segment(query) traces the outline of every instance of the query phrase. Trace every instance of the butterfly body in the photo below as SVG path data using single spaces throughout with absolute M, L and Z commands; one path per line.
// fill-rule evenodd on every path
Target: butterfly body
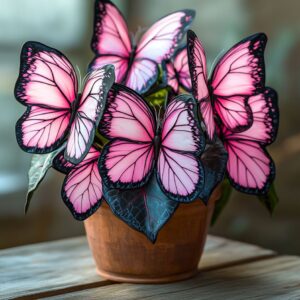
M 74 111 L 75 113 L 77 109 L 78 109 L 81 97 L 81 93 L 78 93 L 76 98 L 75 99 L 75 100 L 70 103 L 70 112 L 73 113 L 73 118 L 74 116 Z
M 130 53 L 129 52 L 128 62 L 127 60 L 128 67 L 124 75 L 124 76 L 123 80 L 119 83 L 123 84 L 126 84 L 126 80 L 128 76 L 130 69 L 131 68 L 133 64 L 135 59 L 137 46 L 136 45 L 134 36 L 132 34 L 131 41 L 132 45 L 132 49 Z
M 153 142 L 155 151 L 155 155 L 154 157 L 155 161 L 157 161 L 159 153 L 159 151 L 161 144 L 161 139 L 160 135 L 156 135 L 154 138 Z

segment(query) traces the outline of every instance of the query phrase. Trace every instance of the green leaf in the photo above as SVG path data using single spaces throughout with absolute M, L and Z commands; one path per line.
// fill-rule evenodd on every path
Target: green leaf
M 65 145 L 50 153 L 46 154 L 35 154 L 32 156 L 31 165 L 28 174 L 29 181 L 28 185 L 28 189 L 26 197 L 25 209 L 25 213 L 27 213 L 34 192 L 37 188 L 45 176 L 48 170 L 48 169 L 52 167 L 52 163 L 55 157 L 65 146 Z
M 228 179 L 226 179 L 222 182 L 221 191 L 222 189 L 222 194 L 220 199 L 216 201 L 216 202 L 212 218 L 211 223 L 211 225 L 214 225 L 216 222 L 218 218 L 228 202 L 230 198 L 232 190 L 232 187 Z
M 97 145 L 101 147 L 101 148 L 110 141 L 102 135 L 98 130 L 96 130 L 95 135 L 94 143 L 99 144 Z
M 272 215 L 277 204 L 278 204 L 279 200 L 279 199 L 276 192 L 274 183 L 273 183 L 270 188 L 267 194 L 262 196 L 257 197 L 259 198 L 259 199 L 264 205 L 270 213 Z
M 154 106 L 164 107 L 164 105 L 168 97 L 168 89 L 166 88 L 162 88 L 164 89 L 160 89 L 154 93 L 146 97 L 147 102 L 153 105 Z

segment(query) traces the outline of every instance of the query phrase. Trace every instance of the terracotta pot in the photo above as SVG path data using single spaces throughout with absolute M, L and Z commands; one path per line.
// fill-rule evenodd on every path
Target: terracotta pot
M 102 276 L 110 280 L 121 282 L 146 283 L 159 283 L 176 281 L 186 279 L 194 276 L 197 272 L 197 268 L 204 246 L 215 202 L 218 199 L 220 192 L 219 188 L 214 192 L 206 207 L 200 200 L 189 204 L 181 204 L 167 224 L 161 230 L 158 235 L 157 241 L 154 245 L 142 234 L 131 228 L 112 213 L 106 202 L 104 202 L 98 211 L 84 222 L 88 241 L 96 263 L 98 273 Z

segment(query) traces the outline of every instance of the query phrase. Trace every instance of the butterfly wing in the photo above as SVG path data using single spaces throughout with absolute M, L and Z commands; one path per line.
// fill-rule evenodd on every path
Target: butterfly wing
M 251 111 L 247 102 L 249 97 L 263 92 L 265 81 L 264 50 L 267 40 L 266 34 L 260 33 L 251 36 L 243 40 L 234 46 L 220 59 L 213 72 L 211 80 L 211 86 L 213 91 L 214 105 L 215 109 L 223 124 L 232 131 L 242 131 L 250 127 L 253 120 Z
M 277 133 L 279 116 L 278 114 L 277 95 L 274 90 L 267 88 L 263 93 L 249 98 L 249 104 L 253 112 L 253 124 L 249 129 L 243 132 L 232 132 L 223 126 L 224 145 L 228 153 L 227 172 L 232 185 L 237 189 L 243 192 L 254 194 L 263 194 L 268 191 L 270 184 L 273 180 L 275 175 L 275 167 L 273 162 L 265 147 L 274 141 Z
M 64 156 L 64 150 L 63 150 L 55 157 L 52 163 L 52 167 L 59 172 L 66 174 L 70 172 L 75 166 L 75 165 L 67 161 Z
M 156 82 L 158 78 L 159 72 L 158 66 L 156 62 L 148 59 L 142 58 L 135 58 L 132 64 L 129 69 L 128 74 L 125 81 L 125 85 L 129 87 L 134 90 L 140 94 L 146 93 L 152 85 Z
M 107 95 L 114 81 L 114 68 L 112 65 L 108 65 L 100 69 L 91 72 L 87 78 L 79 103 L 79 105 L 72 123 L 67 143 L 65 154 L 65 158 L 73 164 L 78 164 L 84 157 L 88 153 L 89 149 L 93 142 L 96 129 L 103 114 L 104 108 L 105 108 Z
M 253 124 L 248 130 L 241 132 L 237 132 L 233 134 L 236 139 L 253 140 L 259 143 L 260 145 L 265 146 L 269 145 L 274 142 L 277 135 L 279 119 L 279 111 L 277 101 L 277 92 L 270 88 L 266 88 L 264 92 L 260 94 L 250 97 L 248 102 L 250 107 L 253 114 Z
M 72 213 L 75 218 L 79 220 L 83 220 L 92 215 L 101 204 L 102 196 L 102 180 L 99 173 L 98 166 L 98 161 L 100 153 L 95 147 L 91 147 L 88 153 L 82 162 L 72 168 L 69 168 L 62 187 L 62 196 L 63 200 Z
M 91 47 L 96 56 L 90 65 L 90 68 L 94 70 L 102 67 L 108 64 L 113 64 L 115 68 L 116 81 L 120 83 L 123 81 L 127 72 L 129 60 L 132 50 L 131 42 L 128 31 L 127 25 L 122 14 L 114 4 L 108 0 L 97 0 L 95 3 L 94 31 L 92 40 Z
M 163 62 L 163 67 L 166 74 L 167 82 L 167 83 L 173 90 L 175 94 L 179 94 L 180 90 L 180 86 L 181 87 L 187 91 L 191 91 L 191 82 L 188 62 L 187 51 L 186 47 L 184 47 L 177 50 L 174 56 L 175 57 L 173 60 L 169 60 L 164 63 Z
M 163 70 L 165 72 L 165 76 L 166 84 L 171 87 L 173 91 L 175 94 L 179 94 L 179 84 L 177 72 L 172 61 L 170 60 L 166 61 L 165 60 L 162 64 Z
M 193 95 L 198 102 L 199 102 L 200 110 L 204 123 L 206 127 L 209 138 L 212 140 L 215 132 L 215 126 L 214 115 L 208 88 L 207 81 L 207 72 L 206 57 L 204 49 L 200 41 L 196 35 L 193 31 L 189 30 L 187 36 L 188 58 L 189 63 L 190 73 L 192 84 L 192 89 Z
M 163 191 L 172 199 L 176 201 L 187 202 L 194 200 L 203 187 L 204 181 L 204 173 L 202 165 L 198 157 L 205 148 L 205 140 L 201 131 L 200 124 L 198 124 L 196 110 L 196 102 L 188 95 L 180 95 L 173 99 L 169 104 L 166 110 L 162 128 L 162 135 L 161 148 L 159 154 L 157 165 L 157 173 L 158 181 Z
M 119 83 L 121 83 L 123 80 L 128 68 L 128 61 L 121 57 L 114 55 L 105 55 L 97 57 L 96 57 L 91 64 L 89 68 L 91 71 L 96 70 L 105 66 L 109 64 L 113 65 L 115 69 L 115 81 Z
M 146 183 L 152 171 L 154 163 L 154 150 L 153 141 L 155 134 L 155 121 L 153 113 L 147 103 L 136 93 L 132 90 L 123 86 L 115 84 L 109 93 L 108 98 L 108 105 L 100 127 L 104 135 L 111 140 L 104 148 L 99 163 L 99 168 L 105 184 L 110 187 L 117 188 L 132 188 L 139 187 Z
M 136 52 L 136 57 L 145 58 L 152 60 L 160 64 L 163 60 L 170 59 L 174 53 L 188 28 L 193 20 L 195 16 L 195 12 L 192 10 L 183 10 L 168 15 L 164 17 L 159 20 L 148 29 L 142 37 L 138 44 Z
M 162 63 L 163 60 L 167 60 L 171 58 L 191 23 L 195 15 L 195 12 L 191 10 L 182 10 L 164 17 L 151 26 L 142 37 L 137 46 L 135 54 L 135 58 L 129 71 L 125 84 L 139 93 L 144 93 L 149 90 L 149 89 L 157 79 L 158 75 L 158 64 Z
M 27 42 L 22 49 L 21 56 L 20 73 L 15 88 L 15 97 L 19 102 L 27 107 L 26 111 L 16 124 L 16 134 L 18 143 L 23 150 L 33 153 L 48 153 L 59 147 L 66 136 L 70 124 L 71 114 L 71 104 L 76 100 L 77 92 L 77 80 L 75 72 L 71 64 L 63 54 L 56 50 L 36 42 Z
M 190 76 L 188 60 L 187 50 L 186 46 L 176 51 L 174 61 L 174 67 L 178 75 L 178 78 L 180 86 L 189 92 L 192 90 L 191 80 Z

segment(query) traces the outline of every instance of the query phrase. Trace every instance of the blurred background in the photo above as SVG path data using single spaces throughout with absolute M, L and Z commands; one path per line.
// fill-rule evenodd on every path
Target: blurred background
M 241 39 L 255 32 L 262 31 L 267 33 L 269 40 L 266 51 L 267 84 L 275 88 L 279 94 L 281 117 L 278 141 L 269 150 L 277 165 L 277 174 L 276 183 L 280 202 L 272 218 L 256 198 L 234 192 L 231 200 L 215 226 L 211 229 L 211 233 L 275 249 L 281 253 L 300 254 L 300 116 L 300 1 L 294 0 L 261 1 L 255 0 L 150 0 L 123 0 L 115 2 L 127 17 L 130 30 L 134 32 L 140 27 L 146 27 L 165 14 L 183 8 L 192 8 L 198 12 L 193 27 L 205 46 L 210 66 L 214 59 L 222 50 L 226 50 Z M 74 220 L 60 198 L 60 192 L 63 176 L 51 170 L 32 199 L 31 209 L 25 218 L 23 210 L 27 185 L 27 174 L 31 156 L 21 151 L 16 143 L 14 125 L 25 109 L 14 100 L 13 91 L 19 68 L 19 57 L 22 44 L 28 40 L 36 40 L 58 49 L 65 53 L 76 66 L 84 73 L 93 56 L 90 47 L 93 19 L 93 0 L 27 0 L 23 1 L 0 0 L 1 5 L 0 16 L 0 202 L 0 248 L 4 248 L 19 245 L 80 235 L 84 233 L 83 224 Z

